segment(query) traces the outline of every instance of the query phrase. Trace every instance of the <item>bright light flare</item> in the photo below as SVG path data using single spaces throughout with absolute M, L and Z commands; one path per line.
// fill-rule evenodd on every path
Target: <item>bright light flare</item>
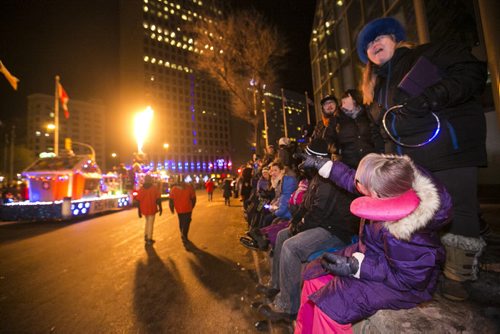
M 153 117 L 153 109 L 149 106 L 142 112 L 135 115 L 134 122 L 134 132 L 137 143 L 138 153 L 144 153 L 142 150 L 145 141 L 148 135 L 149 130 Z

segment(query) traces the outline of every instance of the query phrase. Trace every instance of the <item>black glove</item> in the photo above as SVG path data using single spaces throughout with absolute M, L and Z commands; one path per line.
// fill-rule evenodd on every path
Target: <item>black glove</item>
M 422 116 L 426 115 L 430 111 L 435 111 L 444 108 L 448 102 L 449 96 L 447 88 L 441 83 L 437 83 L 427 88 L 421 94 L 415 97 L 410 98 L 403 104 L 405 108 L 408 112 L 417 116 Z
M 324 269 L 332 274 L 339 276 L 347 276 L 355 274 L 359 268 L 359 264 L 358 260 L 354 257 L 347 257 L 339 255 L 332 253 L 326 253 L 322 255 L 321 264 Z
M 308 168 L 319 170 L 326 162 L 330 161 L 330 159 L 315 156 L 306 154 L 304 153 L 299 153 L 295 156 L 304 160 L 298 167 L 298 168 L 302 170 Z
M 430 105 L 427 97 L 423 95 L 418 95 L 418 96 L 410 98 L 403 104 L 404 109 L 410 114 L 416 116 L 423 116 L 427 115 L 430 111 Z

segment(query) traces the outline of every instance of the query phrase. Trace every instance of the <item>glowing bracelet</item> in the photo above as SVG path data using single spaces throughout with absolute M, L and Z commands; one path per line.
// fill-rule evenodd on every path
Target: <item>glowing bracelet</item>
M 400 141 L 395 138 L 390 132 L 387 126 L 386 121 L 387 115 L 391 112 L 397 112 L 396 110 L 400 109 L 404 106 L 402 105 L 396 105 L 386 110 L 383 116 L 382 123 L 385 131 L 391 139 L 393 141 L 397 144 L 404 147 L 413 147 L 411 148 L 421 147 L 426 145 L 433 141 L 438 135 L 440 131 L 441 127 L 441 124 L 438 116 L 433 112 L 430 113 L 435 117 L 437 125 L 435 130 L 431 137 L 425 141 L 418 144 L 407 144 Z

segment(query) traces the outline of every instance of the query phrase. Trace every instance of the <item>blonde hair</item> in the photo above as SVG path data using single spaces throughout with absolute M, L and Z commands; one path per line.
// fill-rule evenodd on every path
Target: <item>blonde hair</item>
M 412 188 L 413 183 L 415 179 L 415 168 L 411 159 L 405 155 L 401 156 L 390 154 L 378 154 L 372 153 L 367 155 L 360 161 L 359 166 L 356 172 L 356 180 L 371 192 L 376 193 L 380 198 L 392 197 L 400 195 Z
M 375 66 L 370 60 L 366 65 L 363 70 L 362 77 L 362 82 L 360 88 L 361 93 L 362 91 L 363 97 L 363 104 L 367 105 L 372 103 L 374 99 L 374 90 L 377 78 L 373 67 Z M 396 49 L 403 47 L 409 48 L 413 48 L 417 46 L 417 44 L 413 42 L 405 41 L 401 41 L 396 44 Z

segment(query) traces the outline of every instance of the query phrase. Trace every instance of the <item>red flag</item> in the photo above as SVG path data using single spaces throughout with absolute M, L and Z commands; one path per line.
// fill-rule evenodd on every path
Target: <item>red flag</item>
M 64 111 L 64 115 L 67 120 L 69 117 L 69 113 L 67 105 L 69 98 L 66 92 L 60 83 L 58 85 L 59 98 L 61 102 L 62 108 Z

